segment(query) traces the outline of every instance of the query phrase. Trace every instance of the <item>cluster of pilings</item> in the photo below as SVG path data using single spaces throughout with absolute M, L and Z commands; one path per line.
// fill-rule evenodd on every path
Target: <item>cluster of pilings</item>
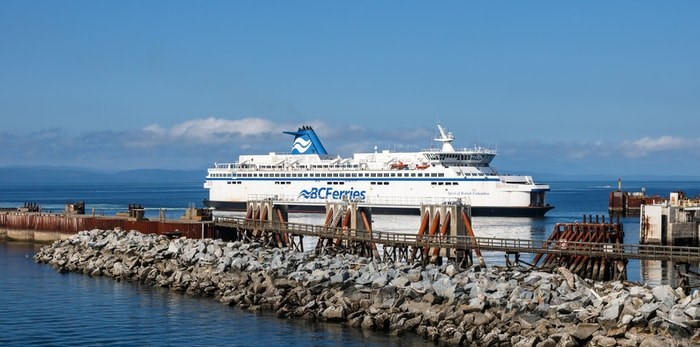
M 373 240 L 372 222 L 372 212 L 370 207 L 359 206 L 356 202 L 326 203 L 326 216 L 319 236 L 313 251 L 317 254 L 328 254 L 347 253 L 389 262 L 401 261 L 406 263 L 441 264 L 444 259 L 453 260 L 458 267 L 466 268 L 473 265 L 472 248 L 478 257 L 480 266 L 485 266 L 484 261 L 474 237 L 469 206 L 458 204 L 421 205 L 421 224 L 415 237 L 407 237 L 403 234 L 398 234 L 392 239 L 393 234 L 381 233 L 386 238 L 381 241 L 381 251 Z M 245 222 L 232 224 L 220 222 L 217 228 L 224 229 L 228 240 L 255 241 L 271 247 L 288 247 L 304 252 L 303 235 L 295 234 L 288 227 L 287 222 L 288 218 L 287 205 L 276 205 L 273 200 L 248 201 Z M 454 237 L 462 237 L 471 241 L 455 246 Z M 315 226 L 304 226 L 313 229 Z
M 441 264 L 443 257 L 454 260 L 458 267 L 466 268 L 474 264 L 471 249 L 472 247 L 478 258 L 481 266 L 485 265 L 482 255 L 474 240 L 475 236 L 471 224 L 471 215 L 469 206 L 465 206 L 461 204 L 443 204 L 439 205 L 421 205 L 421 222 L 417 234 L 418 236 L 417 241 L 438 241 L 438 245 L 434 247 L 413 247 L 409 258 L 404 260 L 411 262 L 419 261 L 424 264 L 431 263 Z M 447 236 L 459 236 L 463 237 L 467 236 L 471 237 L 472 243 L 470 248 L 466 247 L 459 247 L 455 248 L 443 247 L 439 244 L 440 240 Z
M 587 255 L 585 251 L 587 243 L 606 243 L 611 245 L 622 244 L 624 237 L 622 225 L 619 221 L 606 223 L 605 216 L 589 216 L 583 215 L 583 223 L 557 223 L 552 233 L 545 244 L 549 249 L 570 250 L 582 250 L 576 254 L 569 254 L 565 252 L 550 252 L 545 255 L 541 253 L 536 254 L 531 266 L 536 267 L 542 259 L 541 267 L 556 267 L 563 266 L 582 277 L 597 280 L 626 280 L 626 260 L 617 258 L 613 256 L 595 256 Z
M 262 200 L 248 201 L 245 218 L 250 222 L 247 228 L 234 228 L 226 231 L 227 239 L 232 241 L 261 242 L 264 246 L 271 247 L 288 247 L 298 251 L 303 252 L 303 236 L 285 232 L 286 224 L 288 220 L 288 209 L 286 205 L 277 205 L 270 199 Z M 269 228 L 268 225 L 275 223 L 276 228 Z
M 338 239 L 319 237 L 315 249 L 315 254 L 334 254 L 340 252 L 349 253 L 371 258 L 379 258 L 379 253 L 376 244 L 371 242 L 372 224 L 372 217 L 371 208 L 357 206 L 357 202 L 350 202 L 348 203 L 327 203 L 324 226 L 330 228 L 337 228 L 339 232 L 346 236 L 351 236 Z

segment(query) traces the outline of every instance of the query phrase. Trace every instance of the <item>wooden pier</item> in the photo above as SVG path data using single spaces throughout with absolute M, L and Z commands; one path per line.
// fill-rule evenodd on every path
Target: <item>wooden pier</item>
M 549 254 L 561 256 L 576 256 L 583 255 L 591 257 L 600 257 L 624 259 L 658 260 L 685 263 L 700 263 L 700 247 L 667 246 L 631 244 L 614 244 L 594 242 L 568 241 L 566 247 L 562 247 L 560 242 L 549 240 L 541 240 L 481 237 L 461 236 L 425 236 L 416 234 L 374 231 L 370 233 L 355 233 L 346 231 L 341 228 L 318 225 L 284 222 L 263 222 L 234 217 L 226 217 L 214 216 L 214 223 L 218 226 L 223 226 L 240 230 L 263 230 L 274 233 L 285 233 L 297 236 L 307 236 L 337 239 L 355 242 L 369 242 L 396 247 L 408 247 L 420 249 L 427 247 L 495 251 L 511 253 Z M 386 258 L 392 261 L 403 260 L 399 259 Z
M 556 225 L 550 237 L 546 240 L 480 237 L 474 235 L 467 206 L 448 204 L 423 207 L 420 226 L 415 233 L 398 233 L 373 230 L 371 224 L 371 210 L 364 209 L 354 204 L 332 204 L 326 207 L 328 211 L 323 225 L 318 225 L 286 222 L 286 213 L 260 212 L 265 210 L 273 211 L 274 201 L 250 203 L 246 218 L 215 216 L 213 222 L 221 235 L 230 239 L 261 242 L 269 246 L 288 247 L 303 251 L 303 237 L 317 237 L 314 253 L 325 254 L 334 252 L 356 254 L 385 262 L 430 263 L 441 263 L 444 258 L 462 268 L 474 265 L 474 254 L 478 258 L 480 267 L 485 265 L 481 251 L 504 252 L 507 265 L 512 265 L 509 257 L 514 254 L 516 263 L 523 263 L 532 268 L 565 267 L 579 276 L 596 280 L 627 280 L 626 264 L 629 259 L 669 261 L 675 264 L 679 274 L 684 275 L 680 265 L 685 265 L 686 273 L 690 263 L 700 263 L 700 247 L 695 247 L 629 244 L 622 243 L 624 236 L 620 222 L 606 222 L 604 217 L 585 216 L 582 223 L 561 223 Z M 529 264 L 519 260 L 521 254 L 534 254 L 534 260 Z

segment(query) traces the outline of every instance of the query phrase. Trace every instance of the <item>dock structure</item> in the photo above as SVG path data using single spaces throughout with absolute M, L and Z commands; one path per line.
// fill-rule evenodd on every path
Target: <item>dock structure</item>
M 56 240 L 64 239 L 83 230 L 104 229 L 138 230 L 143 233 L 164 235 L 172 237 L 184 236 L 191 238 L 216 238 L 220 237 L 215 228 L 211 217 L 210 210 L 187 208 L 184 216 L 180 219 L 165 219 L 163 209 L 159 209 L 161 213 L 160 218 L 153 220 L 144 217 L 145 208 L 137 204 L 130 204 L 128 211 L 112 216 L 96 215 L 94 208 L 91 214 L 85 214 L 84 203 L 68 203 L 62 213 L 45 213 L 37 204 L 26 204 L 20 208 L 0 211 L 0 230 L 7 239 L 39 242 L 52 242 Z
M 444 258 L 462 269 L 473 265 L 473 253 L 479 257 L 479 265 L 485 265 L 481 256 L 481 251 L 503 252 L 507 255 L 516 255 L 516 262 L 521 254 L 535 254 L 531 267 L 565 267 L 582 277 L 597 280 L 626 280 L 626 263 L 630 259 L 668 261 L 681 265 L 700 262 L 700 247 L 630 244 L 622 243 L 624 235 L 620 222 L 606 222 L 604 217 L 584 216 L 583 223 L 561 223 L 556 225 L 551 236 L 546 240 L 539 240 L 481 237 L 474 236 L 467 206 L 451 205 L 424 207 L 420 225 L 416 233 L 383 232 L 372 229 L 368 212 L 359 208 L 356 204 L 344 205 L 331 204 L 323 225 L 269 221 L 264 223 L 246 218 L 216 216 L 213 221 L 217 226 L 244 233 L 255 228 L 263 228 L 268 235 L 275 233 L 318 238 L 316 253 L 345 252 L 360 254 L 380 261 L 428 264 L 442 262 Z M 358 224 L 351 224 L 354 219 Z
M 594 256 L 585 252 L 578 254 L 560 254 L 555 251 L 559 249 L 565 250 L 575 246 L 579 243 L 589 243 L 603 244 L 605 249 L 615 249 L 623 243 L 624 235 L 622 224 L 618 221 L 606 223 L 605 216 L 595 216 L 595 221 L 592 215 L 586 217 L 584 214 L 582 223 L 557 223 L 545 246 L 554 252 L 542 253 L 537 253 L 531 266 L 536 267 L 541 259 L 543 267 L 563 266 L 572 272 L 584 278 L 590 278 L 596 280 L 626 280 L 626 258 L 616 258 L 616 254 L 607 254 L 603 256 Z
M 698 246 L 700 238 L 700 201 L 685 198 L 683 194 L 678 192 L 673 192 L 667 201 L 658 204 L 642 205 L 640 216 L 640 243 L 645 244 L 680 246 Z
M 297 223 L 279 223 L 271 222 L 264 225 L 269 231 L 283 233 L 291 233 L 299 235 L 357 241 L 365 241 L 383 245 L 400 244 L 406 244 L 421 249 L 433 247 L 442 248 L 462 248 L 472 250 L 506 252 L 513 254 L 518 253 L 565 255 L 569 256 L 586 255 L 590 257 L 613 257 L 623 259 L 636 259 L 696 263 L 700 262 L 700 247 L 672 246 L 629 244 L 612 244 L 599 242 L 567 241 L 567 247 L 556 247 L 557 243 L 550 240 L 540 240 L 463 236 L 423 237 L 414 233 L 407 233 L 385 232 L 375 230 L 370 233 L 345 233 L 339 228 L 311 224 Z M 214 223 L 218 226 L 224 225 L 241 229 L 254 228 L 256 222 L 240 217 L 232 217 L 214 216 Z

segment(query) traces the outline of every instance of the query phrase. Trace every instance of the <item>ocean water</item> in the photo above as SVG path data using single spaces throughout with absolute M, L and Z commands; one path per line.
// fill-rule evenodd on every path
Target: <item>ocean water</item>
M 271 313 L 255 314 L 211 300 L 129 282 L 119 282 L 112 279 L 75 274 L 60 274 L 47 265 L 33 263 L 32 256 L 40 246 L 32 243 L 0 241 L 0 346 L 40 345 L 47 346 L 97 345 L 114 346 L 215 346 L 330 345 L 365 346 L 424 345 L 425 341 L 415 336 L 389 336 L 380 332 L 368 332 L 335 324 L 277 319 Z M 69 185 L 60 184 L 0 186 L 0 207 L 17 207 L 26 202 L 38 203 L 45 210 L 61 211 L 65 203 L 84 200 L 87 214 L 92 210 L 109 215 L 126 210 L 129 203 L 138 203 L 149 209 L 147 215 L 157 216 L 161 208 L 166 209 L 168 216 L 177 218 L 189 204 L 200 206 L 207 193 L 198 181 L 175 183 L 124 183 Z M 516 218 L 476 217 L 473 221 L 476 236 L 546 239 L 556 223 L 567 223 L 582 220 L 584 215 L 607 215 L 608 193 L 616 187 L 616 182 L 552 182 L 548 202 L 556 207 L 544 218 Z M 629 279 L 654 285 L 667 281 L 674 268 L 659 262 L 630 261 L 628 268 Z M 648 194 L 666 195 L 672 191 L 682 190 L 689 196 L 700 196 L 700 182 L 674 182 L 625 182 L 625 189 L 635 191 L 645 187 Z M 410 232 L 418 229 L 418 217 L 374 215 L 373 229 L 385 231 Z M 639 217 L 622 218 L 626 243 L 639 243 Z M 291 222 L 321 222 L 321 215 L 290 215 Z M 485 253 L 487 265 L 503 265 L 504 255 L 498 253 Z

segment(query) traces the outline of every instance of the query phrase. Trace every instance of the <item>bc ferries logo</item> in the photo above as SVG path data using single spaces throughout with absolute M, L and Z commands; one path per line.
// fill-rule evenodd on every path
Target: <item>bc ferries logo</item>
M 364 200 L 366 196 L 366 191 L 361 191 L 352 189 L 350 190 L 335 190 L 330 187 L 314 187 L 309 190 L 302 190 L 297 197 L 307 199 L 331 199 L 335 200 L 344 199 L 355 200 L 359 199 Z
M 310 148 L 312 144 L 312 140 L 307 140 L 301 137 L 297 137 L 294 142 L 292 149 L 297 151 L 299 153 L 306 153 L 306 151 Z

